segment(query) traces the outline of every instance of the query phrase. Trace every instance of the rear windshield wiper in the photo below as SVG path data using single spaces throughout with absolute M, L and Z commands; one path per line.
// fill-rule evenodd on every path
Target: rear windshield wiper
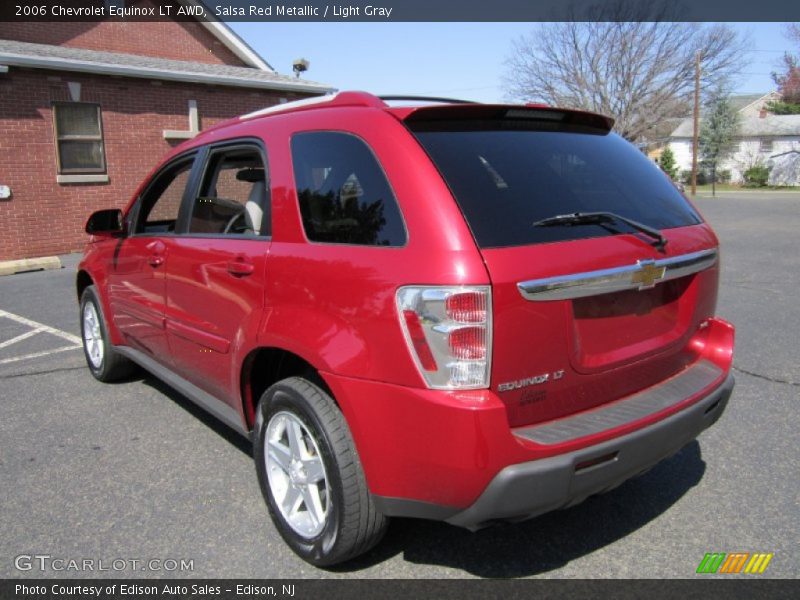
M 607 212 L 579 212 L 568 214 L 558 215 L 540 220 L 533 223 L 532 226 L 537 227 L 544 227 L 562 225 L 575 225 L 609 223 L 616 221 L 623 222 L 638 231 L 652 238 L 656 241 L 655 246 L 659 250 L 663 251 L 668 241 L 660 230 L 643 224 L 639 222 L 617 214 L 612 212 Z

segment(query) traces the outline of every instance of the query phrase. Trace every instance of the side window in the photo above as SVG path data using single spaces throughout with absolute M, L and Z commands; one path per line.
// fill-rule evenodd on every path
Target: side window
M 199 195 L 194 201 L 189 227 L 189 233 L 219 235 L 271 236 L 271 221 L 269 195 L 269 178 L 259 148 L 237 146 L 215 150 L 210 153 Z
M 143 196 L 135 230 L 135 233 L 144 233 L 153 234 L 174 232 L 176 223 L 184 192 L 188 183 L 194 158 L 190 158 L 176 163 L 158 175 L 153 181 Z
M 396 199 L 381 168 L 372 152 L 362 140 L 352 135 L 335 132 L 310 132 L 297 134 L 292 139 L 292 156 L 296 187 L 304 229 L 309 240 L 321 242 L 364 245 L 401 246 L 405 244 L 406 232 Z

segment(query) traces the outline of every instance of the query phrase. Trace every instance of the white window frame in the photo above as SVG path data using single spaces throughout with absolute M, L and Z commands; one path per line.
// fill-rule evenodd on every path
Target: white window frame
M 61 180 L 65 178 L 78 177 L 82 180 L 89 176 L 107 177 L 107 165 L 101 107 L 98 103 L 76 102 L 52 102 L 52 108 L 53 127 L 57 164 L 57 173 L 59 177 L 59 182 L 71 182 Z M 95 106 L 99 133 L 90 135 L 77 135 L 63 134 L 59 133 L 57 113 L 59 106 L 67 106 L 77 104 Z M 98 168 L 62 168 L 61 145 L 62 141 L 84 141 L 99 142 L 101 147 L 102 165 Z

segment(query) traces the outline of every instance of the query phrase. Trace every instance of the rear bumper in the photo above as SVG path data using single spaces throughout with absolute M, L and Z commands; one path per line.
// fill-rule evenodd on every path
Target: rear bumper
M 734 377 L 729 374 L 724 383 L 704 398 L 686 409 L 652 425 L 612 440 L 569 453 L 506 467 L 496 475 L 476 501 L 466 509 L 446 518 L 447 522 L 472 529 L 478 528 L 490 521 L 524 519 L 581 502 L 589 496 L 612 489 L 630 478 L 647 470 L 663 459 L 675 453 L 718 420 L 725 408 L 734 386 Z M 597 458 L 604 458 L 604 462 L 590 466 Z
M 627 397 L 552 421 L 514 428 L 509 426 L 507 407 L 494 390 L 446 391 L 404 386 L 323 373 L 350 427 L 372 497 L 380 511 L 389 516 L 430 518 L 473 528 L 495 519 L 521 519 L 579 502 L 587 496 L 612 488 L 675 452 L 720 418 L 734 385 L 731 370 L 734 336 L 733 326 L 713 318 L 689 342 L 698 359 L 678 374 Z

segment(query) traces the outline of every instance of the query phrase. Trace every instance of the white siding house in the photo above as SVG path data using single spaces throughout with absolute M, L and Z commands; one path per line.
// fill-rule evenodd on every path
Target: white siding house
M 732 98 L 735 106 L 739 106 L 740 120 L 739 130 L 732 154 L 720 165 L 719 170 L 731 170 L 731 182 L 738 183 L 742 181 L 742 174 L 752 166 L 763 164 L 771 168 L 769 185 L 800 185 L 800 115 L 773 115 L 764 111 L 764 105 L 769 101 L 780 97 L 774 92 L 769 94 L 757 96 L 741 96 Z M 687 118 L 671 133 L 669 145 L 673 151 L 677 166 L 682 170 L 690 170 L 692 161 L 692 146 L 693 124 L 691 118 Z

